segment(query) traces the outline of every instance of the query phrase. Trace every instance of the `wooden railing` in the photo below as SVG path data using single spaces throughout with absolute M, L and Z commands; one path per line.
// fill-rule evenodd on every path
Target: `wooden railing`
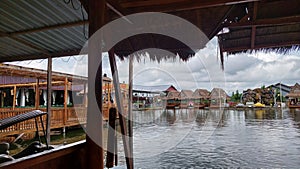
M 75 126 L 86 123 L 86 108 L 84 107 L 67 107 L 69 108 L 65 109 L 62 107 L 56 107 L 51 109 L 51 129 L 52 129 Z M 4 136 L 17 134 L 33 132 L 36 131 L 36 126 L 34 118 L 29 120 L 18 123 L 3 130 L 0 130 L 0 137 L 4 137 Z M 32 108 L 18 108 L 14 110 L 10 110 L 9 108 L 4 108 L 6 109 L 0 109 L 0 119 L 6 118 L 14 116 L 34 110 L 36 109 Z M 40 122 L 38 118 L 38 126 L 39 130 L 43 130 Z M 46 118 L 44 115 L 43 119 L 44 123 L 44 126 L 46 126 Z M 45 111 L 46 111 L 45 107 L 38 110 Z

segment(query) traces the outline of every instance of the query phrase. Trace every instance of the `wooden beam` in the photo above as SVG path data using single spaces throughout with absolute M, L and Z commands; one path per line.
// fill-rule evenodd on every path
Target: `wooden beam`
M 121 6 L 133 12 L 170 12 L 188 10 L 198 9 L 205 8 L 220 6 L 229 5 L 252 2 L 257 1 L 261 1 L 259 0 L 215 0 L 213 1 L 209 0 L 195 1 L 177 0 L 168 0 L 164 1 L 158 0 L 146 0 L 144 1 L 128 1 L 121 3 Z
M 232 5 L 227 11 L 221 19 L 222 20 L 219 20 L 218 24 L 214 29 L 209 35 L 208 38 L 210 39 L 218 33 L 217 31 L 219 30 L 222 25 L 222 22 L 226 19 L 233 9 L 234 9 L 235 5 Z
M 87 132 L 86 139 L 87 147 L 87 151 L 86 162 L 86 168 L 93 169 L 100 169 L 104 168 L 103 148 L 102 131 L 103 126 L 102 121 L 102 93 L 102 54 L 101 47 L 97 46 L 98 43 L 95 39 L 91 38 L 95 32 L 102 27 L 105 23 L 106 15 L 105 17 L 106 9 L 106 4 L 105 0 L 91 0 L 87 1 L 88 7 L 89 33 L 88 66 L 88 81 L 89 79 L 88 88 L 89 89 L 88 96 L 88 100 L 87 127 L 86 125 Z M 92 91 L 93 88 L 96 91 Z M 94 71 L 99 70 L 96 72 Z
M 258 19 L 254 21 L 243 22 L 231 23 L 227 23 L 222 26 L 232 28 L 237 27 L 248 27 L 257 26 L 255 27 L 270 26 L 284 25 L 293 24 L 299 24 L 300 22 L 300 15 L 295 16 L 283 17 L 277 18 L 259 19 Z
M 288 41 L 284 42 L 279 42 L 266 44 L 262 45 L 258 45 L 254 46 L 254 48 L 252 50 L 266 49 L 271 48 L 275 48 L 286 47 L 291 46 L 296 44 L 300 45 L 300 41 Z M 242 46 L 226 48 L 223 48 L 223 52 L 234 52 L 245 51 L 250 50 L 249 46 L 244 45 Z
M 79 54 L 81 49 L 69 49 L 69 50 L 53 52 L 49 52 L 48 54 L 42 53 L 44 52 L 30 54 L 28 55 L 19 55 L 3 57 L 0 57 L 0 62 L 4 62 L 19 61 L 29 60 L 40 59 L 45 59 L 49 57 L 50 55 L 53 58 L 57 57 L 70 56 L 77 55 Z
M 109 8 L 120 16 L 124 16 L 129 14 L 130 13 L 126 10 L 128 9 L 123 8 L 116 0 L 106 0 L 107 4 L 108 9 Z
M 52 58 L 50 57 L 48 58 L 47 75 L 47 114 L 46 131 L 46 139 L 47 145 L 49 145 L 51 140 L 50 138 L 51 124 L 51 113 L 52 97 Z
M 12 36 L 17 36 L 27 34 L 39 32 L 51 30 L 56 29 L 66 28 L 71 27 L 80 26 L 86 24 L 88 24 L 88 20 L 80 20 L 76 21 L 67 23 L 64 23 L 52 25 L 41 27 L 30 29 L 23 30 L 15 32 L 8 33 L 4 34 L 0 34 L 0 37 L 7 36 L 11 37 Z
M 133 121 L 132 106 L 133 88 L 133 55 L 130 55 L 129 62 L 129 91 L 128 96 L 129 94 L 128 103 L 128 128 L 129 144 L 130 156 L 133 160 Z M 132 168 L 134 168 L 134 164 L 132 164 Z
M 108 51 L 109 55 L 109 60 L 111 69 L 111 73 L 113 77 L 113 82 L 115 90 L 115 97 L 117 98 L 116 103 L 117 101 L 117 106 L 119 118 L 120 125 L 122 136 L 124 148 L 124 152 L 125 156 L 127 169 L 133 169 L 133 157 L 129 155 L 131 155 L 129 144 L 129 140 L 127 140 L 128 135 L 128 131 L 126 125 L 127 124 L 124 115 L 125 111 L 123 106 L 124 106 L 122 98 L 122 94 L 120 89 L 120 85 L 118 71 L 114 53 L 113 49 L 112 49 Z
M 66 125 L 66 123 L 67 117 L 66 119 L 67 113 L 67 105 L 68 91 L 68 79 L 66 76 L 64 83 L 64 111 L 63 120 L 63 124 Z
M 256 30 L 256 26 L 252 26 L 251 35 L 251 49 L 253 49 L 255 45 Z M 258 2 L 253 2 L 253 13 L 252 20 L 255 21 L 257 17 Z
M 16 103 L 16 98 L 17 100 L 16 95 L 16 85 L 14 85 L 13 92 L 13 111 L 15 109 Z
M 35 87 L 35 108 L 38 109 L 39 107 L 40 100 L 39 87 L 40 83 L 39 85 L 39 79 L 37 77 L 36 81 L 36 84 L 34 85 Z

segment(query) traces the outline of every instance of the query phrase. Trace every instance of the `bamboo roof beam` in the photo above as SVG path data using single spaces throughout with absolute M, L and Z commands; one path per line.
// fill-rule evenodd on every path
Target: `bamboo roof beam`
M 267 26 L 286 25 L 291 24 L 296 24 L 300 23 L 300 15 L 296 15 L 296 16 L 283 17 L 275 18 L 262 19 L 258 19 L 254 21 L 241 22 L 233 23 L 228 23 L 224 24 L 224 27 L 232 28 L 237 27 L 241 27 L 239 28 L 246 27 L 250 27 L 254 26 L 258 27 Z
M 228 5 L 231 5 L 251 2 L 258 1 L 260 0 L 221 0 L 211 1 L 207 0 L 203 1 L 196 1 L 176 0 L 167 0 L 163 1 L 159 0 L 147 0 L 143 1 L 129 1 L 121 3 L 122 8 L 130 9 L 130 11 L 139 12 L 169 12 L 180 11 L 197 9 L 213 7 Z

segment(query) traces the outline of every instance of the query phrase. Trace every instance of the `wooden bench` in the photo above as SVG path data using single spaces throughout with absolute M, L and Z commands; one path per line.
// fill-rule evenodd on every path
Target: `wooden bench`
M 31 119 L 35 118 L 35 123 L 37 132 L 37 134 L 39 130 L 38 127 L 38 119 L 36 118 L 40 118 L 40 120 L 44 135 L 46 144 L 48 149 L 48 143 L 46 137 L 46 132 L 44 126 L 43 120 L 42 117 L 43 115 L 47 115 L 47 113 L 39 110 L 35 110 L 28 112 L 24 113 L 14 116 L 2 119 L 0 119 L 0 130 L 2 130 L 6 128 L 21 122 Z M 38 134 L 39 140 L 41 142 L 40 136 Z

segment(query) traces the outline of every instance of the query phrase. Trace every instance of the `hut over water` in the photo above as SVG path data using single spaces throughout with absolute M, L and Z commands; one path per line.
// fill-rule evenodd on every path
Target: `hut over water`
M 193 94 L 192 96 L 194 100 L 194 108 L 201 108 L 208 107 L 209 105 L 210 92 L 208 90 L 204 89 L 196 89 Z
M 213 89 L 210 94 L 210 107 L 225 107 L 225 103 L 226 104 L 228 99 L 230 98 L 224 90 L 220 88 L 213 88 Z
M 291 89 L 290 93 L 286 95 L 288 96 L 285 97 L 288 97 L 288 106 L 291 108 L 299 108 L 300 106 L 300 86 L 297 82 Z
M 180 96 L 180 106 L 178 107 L 183 108 L 193 107 L 194 102 L 193 101 L 193 91 L 191 90 L 182 90 L 180 93 L 179 98 Z

